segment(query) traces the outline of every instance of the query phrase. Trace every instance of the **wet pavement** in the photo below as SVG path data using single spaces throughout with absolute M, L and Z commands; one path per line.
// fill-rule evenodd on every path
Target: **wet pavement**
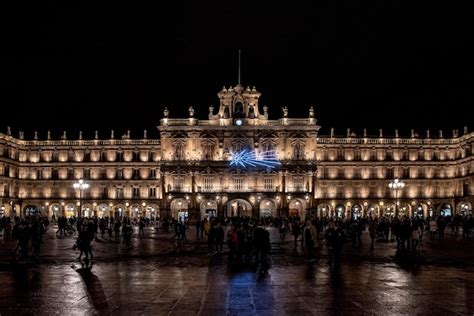
M 282 242 L 276 230 L 271 229 L 272 239 L 271 266 L 267 273 L 262 273 L 254 267 L 229 264 L 225 255 L 216 255 L 210 260 L 206 253 L 206 243 L 196 242 L 192 229 L 189 235 L 191 240 L 179 249 L 171 234 L 159 234 L 148 228 L 144 239 L 134 235 L 132 248 L 128 249 L 121 244 L 102 240 L 93 243 L 95 259 L 88 263 L 76 260 L 78 252 L 72 250 L 73 238 L 56 238 L 51 229 L 46 236 L 38 264 L 12 264 L 10 252 L 15 243 L 0 243 L 0 315 L 37 314 L 51 315 L 55 314 L 74 315 L 94 314 L 167 315 L 303 315 L 307 314 L 380 315 L 418 314 L 449 315 L 474 314 L 474 240 L 466 240 L 446 234 L 446 241 L 424 240 L 417 254 L 396 254 L 394 243 L 380 241 L 373 252 L 369 251 L 367 235 L 361 248 L 351 248 L 350 243 L 346 244 L 341 269 L 331 269 L 328 264 L 325 246 L 318 252 L 318 261 L 312 265 L 306 265 L 300 249 L 294 250 L 290 236 Z

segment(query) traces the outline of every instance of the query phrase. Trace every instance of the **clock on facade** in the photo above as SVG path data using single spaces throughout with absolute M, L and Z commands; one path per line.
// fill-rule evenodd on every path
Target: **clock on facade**
M 240 126 L 244 125 L 243 124 L 243 120 L 239 118 L 240 119 L 236 119 L 235 121 L 235 125 Z

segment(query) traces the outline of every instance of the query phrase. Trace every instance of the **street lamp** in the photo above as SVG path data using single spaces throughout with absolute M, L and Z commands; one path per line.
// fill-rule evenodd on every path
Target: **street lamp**
M 79 179 L 78 182 L 74 183 L 73 185 L 74 189 L 79 189 L 80 194 L 79 195 L 79 207 L 78 216 L 80 219 L 81 215 L 82 205 L 81 206 L 82 200 L 82 191 L 87 189 L 89 188 L 89 184 L 84 182 L 84 180 L 83 179 Z
M 398 218 L 398 190 L 404 189 L 405 183 L 397 178 L 391 181 L 390 181 L 388 185 L 390 189 L 394 190 L 395 192 L 396 205 L 395 206 L 395 218 Z

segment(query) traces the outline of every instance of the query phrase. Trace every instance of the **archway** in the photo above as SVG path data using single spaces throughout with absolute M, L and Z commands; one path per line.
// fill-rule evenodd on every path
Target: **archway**
M 142 215 L 143 210 L 141 205 L 137 204 L 134 204 L 130 206 L 130 218 L 140 218 L 143 214 Z
M 260 217 L 265 218 L 272 217 L 276 217 L 277 215 L 277 209 L 276 204 L 273 200 L 269 199 L 263 199 L 260 203 Z
M 70 203 L 68 203 L 65 208 L 65 213 L 67 218 L 77 216 L 78 205 L 77 207 L 76 204 Z
M 452 208 L 451 204 L 447 203 L 445 203 L 441 205 L 440 211 L 440 215 L 443 216 L 452 216 L 453 214 Z
M 428 211 L 427 206 L 421 203 L 419 203 L 414 207 L 413 212 L 413 217 L 417 217 L 422 218 L 427 217 Z
M 91 204 L 87 203 L 88 204 L 84 204 L 80 207 L 82 208 L 82 212 L 81 213 L 83 217 L 92 217 L 94 216 L 93 207 Z
M 58 218 L 60 216 L 62 216 L 61 207 L 62 206 L 58 203 L 54 203 L 50 205 L 49 212 L 51 215 L 52 220 L 53 219 L 53 217 L 56 222 Z
M 146 212 L 145 216 L 153 221 L 160 217 L 159 210 L 159 206 L 156 204 L 151 204 L 146 206 Z
M 329 216 L 331 209 L 329 205 L 327 204 L 319 204 L 317 208 L 317 216 L 320 217 L 329 217 Z
M 200 204 L 200 208 L 201 218 L 208 218 L 217 217 L 217 202 L 214 200 L 208 199 L 204 199 Z
M 188 218 L 188 211 L 189 205 L 186 199 L 180 198 L 176 198 L 178 199 L 174 199 L 171 203 L 171 215 L 174 219 L 185 222 Z
M 382 213 L 381 215 L 385 217 L 390 217 L 395 216 L 395 204 L 393 203 L 387 203 L 383 209 L 382 207 L 381 213 Z
M 412 210 L 411 206 L 407 203 L 399 203 L 398 208 L 398 212 L 399 216 L 406 216 L 411 217 L 413 216 L 412 211 Z
M 124 205 L 120 204 L 114 206 L 113 210 L 114 212 L 114 218 L 119 219 L 120 219 L 128 214 L 125 213 L 127 209 Z
M 363 213 L 363 208 L 361 204 L 356 203 L 356 204 L 353 205 L 351 209 L 351 218 L 356 219 L 361 218 Z
M 291 199 L 289 203 L 289 211 L 288 215 L 294 217 L 300 217 L 300 218 L 304 217 L 305 202 L 303 200 L 299 199 Z
M 106 216 L 110 216 L 111 214 L 109 212 L 110 208 L 108 204 L 102 203 L 97 206 L 97 213 L 99 218 L 105 217 Z
M 242 199 L 231 199 L 233 200 L 229 200 L 226 204 L 227 210 L 227 216 L 234 217 L 251 217 L 252 215 L 252 207 L 250 203 L 246 200 Z
M 367 213 L 368 217 L 376 218 L 380 217 L 380 208 L 378 204 L 369 204 L 367 208 Z
M 346 208 L 343 204 L 337 204 L 335 208 L 335 212 L 334 217 L 338 219 L 343 219 L 345 218 L 345 214 Z
M 470 202 L 468 201 L 462 201 L 458 203 L 456 207 L 456 212 L 464 216 L 464 215 L 468 215 L 471 214 L 472 210 L 472 206 Z
M 35 205 L 28 205 L 24 207 L 23 211 L 26 217 L 27 216 L 31 216 L 38 215 L 40 213 L 40 209 Z

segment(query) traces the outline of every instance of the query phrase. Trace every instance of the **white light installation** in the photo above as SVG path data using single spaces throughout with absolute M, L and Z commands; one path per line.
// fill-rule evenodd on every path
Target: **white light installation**
M 266 151 L 262 152 L 257 155 L 255 151 L 251 151 L 246 149 L 240 151 L 232 154 L 231 159 L 229 165 L 232 167 L 238 167 L 247 168 L 251 167 L 256 168 L 260 167 L 263 168 L 275 168 L 281 164 L 275 157 L 275 151 Z

